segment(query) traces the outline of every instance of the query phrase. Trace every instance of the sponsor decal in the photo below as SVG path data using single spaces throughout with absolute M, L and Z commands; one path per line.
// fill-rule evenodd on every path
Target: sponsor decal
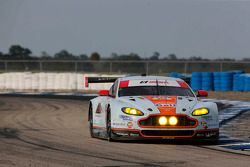
M 177 87 L 181 87 L 179 83 L 177 81 L 173 80 L 130 80 L 129 82 L 127 81 L 128 82 L 122 81 L 120 82 L 120 86 L 119 86 L 120 88 L 124 87 L 137 86 L 156 86 L 158 84 L 160 86 L 168 86 Z
M 204 119 L 201 121 L 201 125 L 202 125 L 204 129 L 208 129 L 207 123 Z
M 163 96 L 145 96 L 145 98 L 146 98 L 155 104 L 176 104 L 176 97 L 174 96 L 165 97 Z
M 126 126 L 126 123 L 122 122 L 113 122 L 112 125 L 115 126 Z
M 147 83 L 149 82 L 147 81 L 140 81 L 140 84 Z
M 166 97 L 162 96 L 145 96 L 145 98 L 146 98 L 152 102 L 159 110 L 162 114 L 176 114 L 176 104 L 177 98 L 174 96 L 170 96 Z
M 123 120 L 126 121 L 132 121 L 133 119 L 129 116 L 123 115 L 118 116 Z
M 133 127 L 133 123 L 132 122 L 128 122 L 127 125 L 127 127 L 131 129 Z
M 155 104 L 155 106 L 160 107 L 165 107 L 163 106 L 167 107 L 165 106 L 172 107 L 176 107 L 176 104 Z

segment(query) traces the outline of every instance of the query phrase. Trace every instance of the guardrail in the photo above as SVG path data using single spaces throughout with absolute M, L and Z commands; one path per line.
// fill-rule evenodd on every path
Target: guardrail
M 98 73 L 119 74 L 128 73 L 132 73 L 161 74 L 165 74 L 173 71 L 183 73 L 191 73 L 197 71 L 201 72 L 205 71 L 210 72 L 218 71 L 220 72 L 224 71 L 237 70 L 241 70 L 246 72 L 250 72 L 250 61 L 169 61 L 165 60 L 153 61 L 144 60 L 140 61 L 119 61 L 103 60 L 99 61 L 81 60 L 0 60 L 0 72 L 19 72 L 24 71 L 39 72 L 83 72 Z

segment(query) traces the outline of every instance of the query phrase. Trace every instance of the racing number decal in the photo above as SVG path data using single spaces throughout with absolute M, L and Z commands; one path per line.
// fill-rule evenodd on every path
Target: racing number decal
M 158 96 L 160 97 L 145 96 L 145 98 L 146 98 L 155 104 L 161 113 L 164 114 L 171 115 L 176 114 L 176 97 L 174 96 L 164 97 Z

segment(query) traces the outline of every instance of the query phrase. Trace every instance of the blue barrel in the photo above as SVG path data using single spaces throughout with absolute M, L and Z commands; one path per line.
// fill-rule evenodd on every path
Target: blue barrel
M 169 75 L 170 77 L 179 78 L 181 77 L 181 74 L 177 72 L 171 72 Z
M 208 90 L 206 91 L 210 90 L 213 90 L 213 73 L 211 72 L 203 72 L 202 75 L 202 89 L 204 90 Z
M 216 91 L 220 91 L 221 90 L 220 83 L 220 72 L 214 72 L 213 75 L 213 80 L 214 90 Z
M 240 87 L 238 86 L 240 86 L 239 82 L 240 84 L 239 79 L 239 78 L 241 74 L 239 73 L 237 73 L 233 75 L 233 91 L 240 91 Z
M 239 70 L 232 70 L 234 71 L 229 71 L 227 72 L 232 72 L 234 74 L 240 74 L 245 73 L 243 71 Z
M 240 74 L 239 77 L 239 84 L 238 82 L 239 86 L 238 88 L 239 90 L 240 91 L 244 91 L 245 87 L 245 74 Z
M 220 87 L 222 91 L 231 91 L 233 87 L 233 73 L 231 72 L 221 72 L 220 76 L 221 78 L 220 83 Z
M 250 76 L 248 73 L 246 76 L 245 74 L 244 85 L 244 91 L 250 91 Z
M 199 90 L 202 88 L 202 76 L 200 72 L 193 72 L 191 78 L 191 87 L 194 91 Z

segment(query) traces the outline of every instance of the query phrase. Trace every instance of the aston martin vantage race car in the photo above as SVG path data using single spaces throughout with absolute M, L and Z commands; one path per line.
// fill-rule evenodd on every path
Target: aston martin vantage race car
M 133 76 L 131 77 L 125 77 L 116 79 L 110 90 L 102 90 L 99 92 L 99 96 L 91 100 L 89 104 L 89 125 L 91 137 L 105 138 L 109 140 L 132 139 L 205 139 L 211 141 L 217 141 L 219 134 L 218 109 L 216 104 L 212 102 L 203 102 L 198 99 L 202 96 L 207 96 L 207 92 L 203 90 L 197 91 L 197 95 L 195 94 L 186 82 L 181 79 L 158 76 Z

